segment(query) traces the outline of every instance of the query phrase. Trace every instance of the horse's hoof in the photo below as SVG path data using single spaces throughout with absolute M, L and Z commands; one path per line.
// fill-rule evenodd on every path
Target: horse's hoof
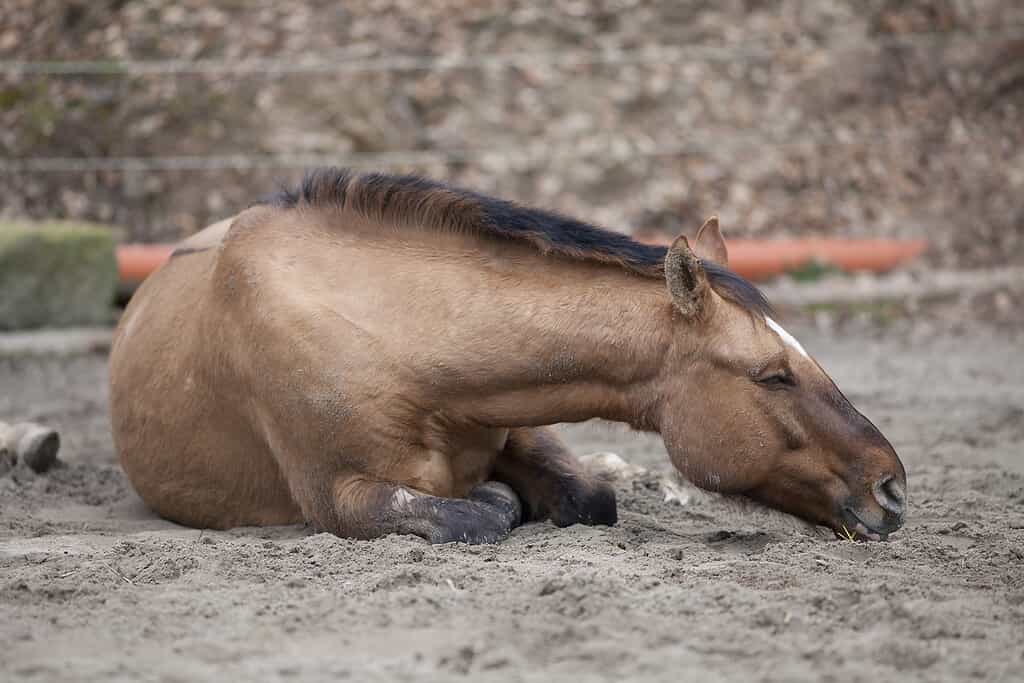
M 517 527 L 522 523 L 523 517 L 522 503 L 518 495 L 512 488 L 502 482 L 488 481 L 475 486 L 469 493 L 468 498 L 488 505 L 495 508 L 501 512 L 503 520 L 507 521 L 509 528 Z
M 617 503 L 615 489 L 608 483 L 597 478 L 589 482 L 581 479 L 571 479 L 566 482 L 564 493 L 552 515 L 552 521 L 556 526 L 563 527 L 575 524 L 614 526 L 617 522 Z
M 490 481 L 473 487 L 466 499 L 445 499 L 436 507 L 441 516 L 426 538 L 432 543 L 462 542 L 469 544 L 487 544 L 496 543 L 508 537 L 512 529 L 520 524 L 522 519 L 522 506 L 518 496 L 511 488 L 502 483 Z
M 57 462 L 57 456 L 60 446 L 60 438 L 56 430 L 33 423 L 21 423 L 13 425 L 0 424 L 0 451 L 7 451 L 23 462 L 37 473 L 42 473 L 50 469 Z

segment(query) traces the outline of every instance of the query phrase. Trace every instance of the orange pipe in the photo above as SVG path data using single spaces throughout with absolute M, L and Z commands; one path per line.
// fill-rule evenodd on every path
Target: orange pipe
M 846 271 L 886 272 L 920 255 L 928 245 L 924 240 L 899 240 L 877 239 L 865 240 L 835 239 L 769 240 L 736 239 L 727 241 L 730 266 L 736 273 L 753 280 L 765 280 L 816 261 L 831 265 Z M 174 249 L 172 245 L 157 244 L 153 245 L 122 245 L 117 248 L 117 257 L 121 282 L 127 285 L 138 284 L 167 260 Z M 669 240 L 654 237 L 643 240 L 653 243 L 666 244 Z
M 882 272 L 888 271 L 920 255 L 927 247 L 927 242 L 922 240 L 867 239 L 863 240 L 843 239 L 764 240 L 738 239 L 727 241 L 730 267 L 739 274 L 753 280 L 764 280 L 804 266 L 812 262 L 819 262 L 836 267 L 844 271 L 859 271 Z
M 827 264 L 848 272 L 855 271 L 886 272 L 920 255 L 929 245 L 925 240 L 864 239 L 787 239 L 773 240 L 733 239 L 726 241 L 729 258 L 729 267 L 737 273 L 751 280 L 765 280 L 799 268 L 813 262 Z M 646 243 L 666 245 L 674 239 L 660 236 L 644 235 L 640 239 Z
M 170 256 L 174 248 L 172 245 L 160 244 L 146 245 L 131 244 L 118 246 L 116 252 L 120 280 L 122 284 L 130 285 L 139 283 L 163 264 Z

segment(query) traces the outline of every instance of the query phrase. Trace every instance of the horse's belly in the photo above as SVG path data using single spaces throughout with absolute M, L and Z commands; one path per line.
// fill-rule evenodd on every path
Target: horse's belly
M 457 440 L 460 447 L 452 452 L 450 456 L 452 470 L 453 488 L 457 496 L 464 496 L 472 488 L 490 477 L 495 462 L 505 445 L 509 433 L 509 429 L 480 429 L 463 435 Z

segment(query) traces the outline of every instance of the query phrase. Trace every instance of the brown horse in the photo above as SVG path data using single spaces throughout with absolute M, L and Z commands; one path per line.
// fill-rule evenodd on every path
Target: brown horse
M 616 523 L 616 502 L 612 487 L 587 473 L 546 425 L 602 418 L 661 433 L 673 464 L 697 486 L 741 495 L 841 532 L 878 540 L 902 525 L 906 474 L 892 447 L 873 425 L 854 409 L 816 362 L 771 318 L 768 304 L 757 289 L 728 270 L 726 249 L 714 218 L 698 232 L 694 252 L 682 236 L 667 251 L 567 218 L 420 179 L 327 169 L 308 175 L 303 183 L 193 237 L 137 291 L 121 321 L 111 355 L 111 407 L 115 440 L 124 468 L 143 499 L 162 516 L 186 525 L 216 528 L 306 522 L 339 535 L 363 538 L 406 532 L 434 541 L 494 542 L 522 521 L 549 518 L 557 525 Z

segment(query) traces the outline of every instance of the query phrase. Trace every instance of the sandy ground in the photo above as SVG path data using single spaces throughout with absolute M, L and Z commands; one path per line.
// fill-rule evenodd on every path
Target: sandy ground
M 828 333 L 794 329 L 849 395 L 890 437 L 908 467 L 911 508 L 907 527 L 889 543 L 860 544 L 799 532 L 785 518 L 741 512 L 723 502 L 701 498 L 684 505 L 665 502 L 660 481 L 668 466 L 660 442 L 613 427 L 589 424 L 565 429 L 578 451 L 613 450 L 651 473 L 619 485 L 620 523 L 615 527 L 557 529 L 548 524 L 528 525 L 495 547 L 431 546 L 408 536 L 361 543 L 309 532 L 301 527 L 202 532 L 158 520 L 134 497 L 116 463 L 106 421 L 106 369 L 103 355 L 0 359 L 0 419 L 35 419 L 59 426 L 64 436 L 63 467 L 41 476 L 22 468 L 0 474 L 0 680 L 431 680 L 470 676 L 479 680 L 1023 680 L 1024 664 L 1024 366 L 1020 362 L 1021 335 L 982 328 L 951 335 L 892 328 L 886 333 Z

